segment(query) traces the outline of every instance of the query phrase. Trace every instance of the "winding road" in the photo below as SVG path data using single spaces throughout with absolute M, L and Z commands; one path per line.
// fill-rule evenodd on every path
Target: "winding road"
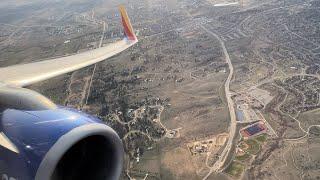
M 230 83 L 232 79 L 234 71 L 234 69 L 228 52 L 226 48 L 224 43 L 219 36 L 202 25 L 199 26 L 209 34 L 213 36 L 217 39 L 218 39 L 221 45 L 223 52 L 225 56 L 226 63 L 228 64 L 229 70 L 229 74 L 227 79 L 226 80 L 224 85 L 225 89 L 225 93 L 228 104 L 228 106 L 230 117 L 231 122 L 230 124 L 230 128 L 228 141 L 224 149 L 220 155 L 219 158 L 211 168 L 209 172 L 203 179 L 204 180 L 208 178 L 213 172 L 220 172 L 222 169 L 225 162 L 229 156 L 230 153 L 233 145 L 233 141 L 236 136 L 236 127 L 237 123 L 236 119 L 236 115 L 234 107 L 234 103 L 231 97 L 230 87 Z

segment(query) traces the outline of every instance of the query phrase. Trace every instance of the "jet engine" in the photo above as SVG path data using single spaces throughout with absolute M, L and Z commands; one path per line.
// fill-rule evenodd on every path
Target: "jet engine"
M 59 180 L 88 179 L 92 180 L 119 179 L 122 170 L 123 158 L 123 148 L 121 140 L 114 130 L 95 117 L 70 108 L 55 105 L 48 99 L 40 94 L 30 90 L 21 88 L 1 88 L 0 95 L 0 177 L 4 180 Z

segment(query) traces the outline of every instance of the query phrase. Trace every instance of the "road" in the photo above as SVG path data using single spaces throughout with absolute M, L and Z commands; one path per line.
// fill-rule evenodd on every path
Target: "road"
M 226 98 L 227 100 L 230 117 L 230 128 L 228 141 L 223 151 L 220 155 L 219 158 L 211 168 L 209 172 L 203 179 L 204 180 L 208 178 L 213 172 L 220 172 L 231 151 L 233 145 L 233 141 L 236 136 L 236 127 L 237 123 L 236 119 L 236 115 L 234 107 L 234 103 L 231 97 L 230 87 L 230 83 L 232 79 L 234 71 L 234 69 L 229 55 L 224 43 L 219 36 L 202 25 L 199 26 L 209 34 L 213 36 L 217 39 L 218 39 L 221 45 L 223 52 L 225 56 L 226 63 L 228 64 L 229 70 L 229 74 L 227 80 L 226 80 L 224 85 Z
M 85 100 L 85 104 L 83 105 L 87 105 L 88 104 L 88 100 L 89 96 L 90 96 L 92 83 L 94 74 L 95 74 L 97 64 L 94 64 L 94 66 L 90 80 L 87 94 Z M 103 29 L 101 37 L 98 48 L 102 47 L 102 43 L 104 38 L 104 35 L 106 31 L 106 23 L 105 21 L 101 21 L 101 22 L 103 25 Z M 94 15 L 94 10 L 93 13 Z M 93 19 L 93 14 L 92 17 Z M 83 102 L 82 100 L 81 102 Z

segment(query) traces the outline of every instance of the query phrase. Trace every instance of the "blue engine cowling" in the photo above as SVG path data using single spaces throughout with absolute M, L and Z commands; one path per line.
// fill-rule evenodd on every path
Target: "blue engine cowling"
M 122 170 L 123 158 L 123 150 L 122 143 L 116 132 L 96 118 L 76 110 L 64 107 L 58 107 L 53 109 L 30 111 L 11 109 L 4 110 L 1 115 L 0 130 L 17 148 L 19 152 L 14 152 L 4 147 L 0 146 L 0 175 L 2 179 L 15 180 L 13 179 L 26 180 L 84 179 L 118 179 Z

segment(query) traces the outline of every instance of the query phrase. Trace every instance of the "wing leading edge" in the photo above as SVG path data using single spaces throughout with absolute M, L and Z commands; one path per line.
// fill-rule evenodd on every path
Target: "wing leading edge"
M 26 64 L 17 65 L 1 68 L 0 69 L 0 84 L 11 85 L 15 86 L 22 87 L 41 81 L 63 74 L 77 70 L 104 60 L 113 56 L 125 50 L 138 42 L 138 41 L 134 33 L 128 16 L 123 6 L 120 6 L 121 17 L 125 35 L 124 39 L 100 48 L 81 53 L 75 55 L 63 57 Z

